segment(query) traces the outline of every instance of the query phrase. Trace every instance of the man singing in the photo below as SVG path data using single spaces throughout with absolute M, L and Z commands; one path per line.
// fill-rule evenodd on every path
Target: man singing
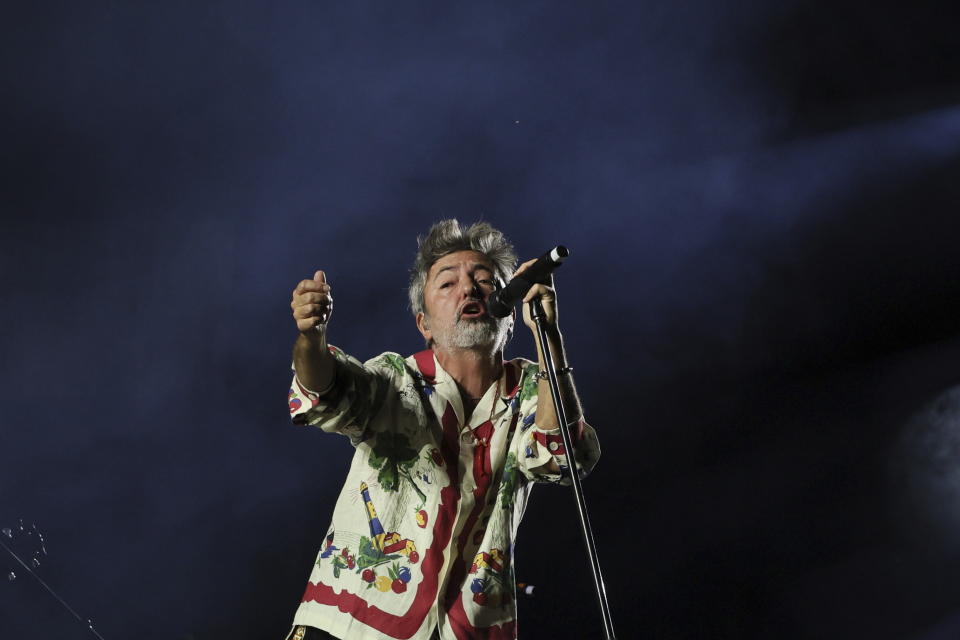
M 512 247 L 500 232 L 484 222 L 463 229 L 455 219 L 436 223 L 420 242 L 409 285 L 410 306 L 428 348 L 407 358 L 389 351 L 363 364 L 327 343 L 333 291 L 322 270 L 296 286 L 291 305 L 300 334 L 294 346 L 294 377 L 288 400 L 293 422 L 349 436 L 356 453 L 287 639 L 340 638 L 345 640 L 414 638 L 419 640 L 514 639 L 517 635 L 514 566 L 514 540 L 533 482 L 569 483 L 570 471 L 538 343 L 538 364 L 523 359 L 503 360 L 503 350 L 513 331 L 513 317 L 494 319 L 487 314 L 487 298 L 510 278 L 517 261 Z M 537 284 L 526 295 L 523 314 L 525 325 L 536 331 L 526 303 L 539 296 L 545 310 L 547 331 L 575 446 L 577 467 L 587 473 L 600 457 L 595 431 L 584 422 L 557 320 L 556 294 L 552 286 Z

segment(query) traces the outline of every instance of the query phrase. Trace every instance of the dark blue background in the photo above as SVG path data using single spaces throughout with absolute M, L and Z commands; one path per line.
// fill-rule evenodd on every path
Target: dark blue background
M 336 293 L 331 340 L 361 359 L 388 349 L 411 353 L 422 345 L 405 304 L 405 284 L 417 237 L 439 218 L 486 219 L 509 234 L 523 258 L 564 242 L 574 254 L 557 276 L 564 334 L 588 415 L 605 451 L 586 488 L 619 638 L 949 638 L 960 626 L 960 476 L 960 420 L 949 407 L 916 412 L 960 381 L 960 66 L 953 3 L 694 1 L 588 3 L 34 2 L 5 11 L 2 40 L 3 205 L 0 264 L 0 526 L 37 523 L 50 551 L 37 572 L 106 638 L 281 638 L 288 628 L 349 461 L 347 441 L 289 425 L 284 402 L 295 328 L 287 305 L 295 283 L 323 267 Z M 599 621 L 568 491 L 546 486 L 536 491 L 518 545 L 517 577 L 537 585 L 536 596 L 520 602 L 524 639 L 599 637 Z M 92 637 L 4 553 L 18 579 L 0 582 L 0 631 L 4 638 Z M 508 353 L 532 354 L 532 341 L 523 328 Z M 8 543 L 30 556 L 32 540 L 21 533 Z

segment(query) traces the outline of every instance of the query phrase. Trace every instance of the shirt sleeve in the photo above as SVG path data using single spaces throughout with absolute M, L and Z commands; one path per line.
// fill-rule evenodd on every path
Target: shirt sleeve
M 572 482 L 570 475 L 570 462 L 559 428 L 547 430 L 539 427 L 536 422 L 536 413 L 538 398 L 537 381 L 533 376 L 537 372 L 538 366 L 532 363 L 525 368 L 521 382 L 521 431 L 517 456 L 520 470 L 527 479 L 538 482 L 557 483 L 567 485 Z M 575 449 L 575 464 L 582 477 L 589 473 L 597 463 L 600 455 L 599 443 L 595 429 L 584 420 L 580 419 L 570 425 L 571 438 Z M 552 461 L 556 461 L 559 472 L 549 472 L 547 465 Z
M 376 365 L 384 356 L 364 364 L 335 347 L 329 346 L 330 351 L 336 359 L 335 376 L 332 387 L 321 396 L 303 386 L 294 372 L 288 399 L 290 415 L 294 424 L 316 426 L 327 432 L 348 436 L 355 445 L 368 438 L 372 420 L 384 407 L 389 398 L 395 395 L 387 392 L 393 387 L 391 369 Z

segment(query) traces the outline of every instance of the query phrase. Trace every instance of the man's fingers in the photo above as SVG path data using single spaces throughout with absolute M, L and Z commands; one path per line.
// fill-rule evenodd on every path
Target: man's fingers
M 316 292 L 327 293 L 331 291 L 330 285 L 323 282 L 319 282 L 315 280 L 302 280 L 297 286 L 293 292 L 294 295 L 297 295 L 308 292 Z
M 308 317 L 312 315 L 318 315 L 329 312 L 333 305 L 333 301 L 331 297 L 327 297 L 324 299 L 313 302 L 308 302 L 301 304 L 295 304 L 291 305 L 293 309 L 295 317 Z
M 331 303 L 321 304 L 307 304 L 298 306 L 293 309 L 294 317 L 300 319 L 300 318 L 317 317 L 324 313 L 328 313 L 332 306 L 332 301 Z
M 293 293 L 299 293 L 311 291 L 330 291 L 331 289 L 330 285 L 324 282 L 313 280 L 304 280 L 299 283 Z
M 293 292 L 295 296 L 296 295 L 307 291 L 316 290 L 317 284 L 314 280 L 301 280 L 297 285 Z
M 290 304 L 290 307 L 295 310 L 304 306 L 313 304 L 328 305 L 332 304 L 333 298 L 329 293 L 311 292 L 300 294 L 295 294 Z
M 525 271 L 527 269 L 534 263 L 536 262 L 536 259 L 531 259 L 521 264 L 518 268 L 514 273 L 512 277 L 514 277 Z
M 306 292 L 295 295 L 292 306 L 298 306 L 303 304 L 320 303 L 332 300 L 332 297 L 328 291 L 322 291 L 318 292 Z
M 332 312 L 333 302 L 330 285 L 327 284 L 325 272 L 321 270 L 316 270 L 312 279 L 301 280 L 294 289 L 292 297 L 291 306 L 298 329 L 303 332 L 308 331 L 315 327 L 326 324 Z
M 537 297 L 540 297 L 542 301 L 551 301 L 554 299 L 555 293 L 553 288 L 546 285 L 538 284 L 530 288 L 524 298 L 523 302 L 528 303 Z

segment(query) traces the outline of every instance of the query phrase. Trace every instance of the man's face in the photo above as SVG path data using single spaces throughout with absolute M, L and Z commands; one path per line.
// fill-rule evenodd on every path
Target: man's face
M 499 287 L 493 264 L 481 253 L 474 251 L 459 251 L 445 256 L 432 265 L 428 273 L 424 289 L 424 313 L 418 314 L 417 325 L 424 337 L 433 340 L 438 346 L 463 349 L 476 348 L 491 348 L 497 351 L 505 345 L 513 322 L 512 318 L 494 319 L 487 314 L 487 298 Z

